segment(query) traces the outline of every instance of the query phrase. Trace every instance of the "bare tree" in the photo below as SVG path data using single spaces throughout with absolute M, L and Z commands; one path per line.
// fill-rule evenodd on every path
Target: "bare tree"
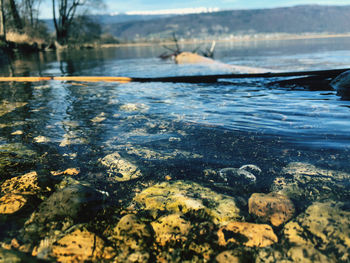
M 29 25 L 33 28 L 37 28 L 36 27 L 38 23 L 39 7 L 41 3 L 41 0 L 22 0 L 22 5 L 24 8 L 24 12 L 23 16 L 25 16 L 27 24 L 29 21 Z
M 18 4 L 14 1 L 16 0 L 8 0 L 9 4 L 9 10 L 13 20 L 14 26 L 17 31 L 21 31 L 23 28 L 23 24 L 20 16 L 19 13 L 17 5 Z
M 56 38 L 59 44 L 67 44 L 68 39 L 73 20 L 77 14 L 83 6 L 87 6 L 89 4 L 95 4 L 93 5 L 101 4 L 101 1 L 83 0 L 52 0 L 53 18 L 56 31 Z
M 2 0 L 0 0 L 0 40 L 2 40 L 6 41 L 6 25 L 5 20 L 4 5 L 4 1 Z

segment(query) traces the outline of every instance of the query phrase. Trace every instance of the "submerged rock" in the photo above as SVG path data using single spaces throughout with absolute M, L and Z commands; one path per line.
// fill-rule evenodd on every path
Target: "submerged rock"
M 110 176 L 117 181 L 128 181 L 134 179 L 136 179 L 142 176 L 142 174 L 138 167 L 134 164 L 125 159 L 122 158 L 118 152 L 115 152 L 104 157 L 101 161 L 102 165 L 104 165 L 108 169 L 107 171 L 109 175 Z
M 37 143 L 47 143 L 51 141 L 50 139 L 44 136 L 38 136 L 34 138 L 34 141 Z
M 84 229 L 82 230 L 78 229 L 73 232 L 66 235 L 55 243 L 52 247 L 52 251 L 51 256 L 57 259 L 58 262 L 76 262 L 95 261 L 108 260 L 112 259 L 115 255 L 111 249 L 112 248 L 106 248 L 104 241 L 99 237 L 95 234 Z
M 264 247 L 269 246 L 279 241 L 273 230 L 270 225 L 262 224 L 256 224 L 245 222 L 231 222 L 219 229 L 218 234 L 218 241 L 220 246 L 225 246 L 231 243 L 242 245 L 249 247 Z
M 147 105 L 139 103 L 126 103 L 128 104 L 124 104 L 120 106 L 120 110 L 125 111 L 133 112 L 134 111 L 141 111 L 143 112 L 148 110 L 150 108 Z
M 275 179 L 271 187 L 272 191 L 285 195 L 291 198 L 305 203 L 305 201 L 313 201 L 331 198 L 332 199 L 344 200 L 344 198 L 350 198 L 350 188 L 348 187 L 350 183 L 350 174 L 333 170 L 322 169 L 307 163 L 294 162 L 287 165 L 282 172 L 285 175 Z
M 39 184 L 39 180 L 37 172 L 33 171 L 33 172 L 28 173 L 21 176 L 17 176 L 10 179 L 5 180 L 1 185 L 0 188 L 1 192 L 7 194 L 7 193 L 18 194 L 36 195 L 40 195 L 51 191 L 50 187 L 42 188 Z
M 144 190 L 135 197 L 134 201 L 142 206 L 146 210 L 150 212 L 155 218 L 159 215 L 166 212 L 175 213 L 179 212 L 184 214 L 188 213 L 204 218 L 209 217 L 215 224 L 222 224 L 231 220 L 240 218 L 240 210 L 237 205 L 234 198 L 214 192 L 210 189 L 193 182 L 179 181 L 174 182 L 165 182 L 154 185 Z
M 279 226 L 284 223 L 291 219 L 295 212 L 294 206 L 291 200 L 287 197 L 283 195 L 275 193 L 264 194 L 262 193 L 254 193 L 249 199 L 248 203 L 249 207 L 249 213 L 254 215 L 258 217 L 262 220 L 266 222 L 270 222 L 274 226 Z
M 191 223 L 186 220 L 179 214 L 173 214 L 159 218 L 157 221 L 151 223 L 153 229 L 155 233 L 155 238 L 157 243 L 161 246 L 165 246 L 169 244 L 172 245 L 178 243 L 185 243 L 189 234 L 191 230 Z
M 350 97 L 350 70 L 349 70 L 347 71 L 346 71 L 337 76 L 335 79 L 330 82 L 330 85 L 337 91 L 337 95 L 338 95 L 345 99 L 349 99 Z
M 114 233 L 112 237 L 116 242 L 118 249 L 117 262 L 147 262 L 150 257 L 150 248 L 153 241 L 152 233 L 150 227 L 137 218 L 138 217 L 132 214 L 129 214 L 122 217 L 113 231 Z
M 283 234 L 288 242 L 294 245 L 301 246 L 315 247 L 321 251 L 324 251 L 329 256 L 334 256 L 344 262 L 350 261 L 350 217 L 349 204 L 329 201 L 330 202 L 315 202 L 306 209 L 306 211 L 284 226 Z
M 27 201 L 27 200 L 24 196 L 16 194 L 6 194 L 0 198 L 0 215 L 3 214 L 13 214 L 17 212 L 26 205 Z
M 0 117 L 17 109 L 18 108 L 26 106 L 29 103 L 25 102 L 10 102 L 5 100 L 0 103 Z
M 6 249 L 0 247 L 0 263 L 23 263 L 23 262 L 27 263 L 31 263 L 38 262 L 38 261 L 34 259 L 34 258 L 25 254 L 14 250 L 10 250 Z
M 246 188 L 248 188 L 256 184 L 256 175 L 259 175 L 261 172 L 260 168 L 254 165 L 245 165 L 239 168 L 224 168 L 218 171 L 218 175 L 220 180 L 222 180 L 226 183 L 231 186 L 236 186 Z M 211 175 L 215 175 L 215 171 L 213 174 L 213 170 L 205 170 L 205 174 L 211 171 Z

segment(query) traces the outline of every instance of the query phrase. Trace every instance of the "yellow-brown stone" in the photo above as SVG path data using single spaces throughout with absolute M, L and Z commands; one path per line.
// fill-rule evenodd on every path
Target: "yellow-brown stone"
M 230 243 L 240 244 L 249 247 L 264 247 L 269 246 L 279 241 L 272 228 L 272 227 L 266 224 L 257 224 L 245 222 L 232 222 L 219 229 L 218 234 L 218 239 L 219 245 L 224 246 Z
M 15 213 L 20 210 L 20 209 L 26 205 L 27 201 L 23 196 L 17 194 L 13 194 L 9 193 L 0 198 L 0 214 L 11 214 Z
M 39 187 L 38 180 L 38 176 L 36 172 L 34 171 L 21 176 L 14 177 L 5 181 L 1 186 L 0 189 L 3 193 L 24 194 L 36 194 L 44 191 Z
M 152 226 L 155 233 L 155 237 L 156 241 L 159 245 L 164 246 L 170 244 L 182 243 L 187 241 L 187 237 L 191 229 L 191 223 L 187 221 L 179 214 L 173 214 L 166 216 L 162 217 L 156 221 L 151 223 Z
M 287 221 L 293 217 L 295 210 L 293 203 L 289 198 L 283 195 L 275 193 L 264 194 L 262 193 L 254 193 L 249 199 L 249 213 L 254 215 L 266 222 L 270 222 L 274 226 L 279 226 Z
M 167 181 L 147 188 L 137 195 L 135 196 L 134 201 L 142 206 L 146 210 L 150 212 L 155 218 L 164 212 L 180 213 L 185 214 L 189 213 L 198 216 L 211 217 L 214 223 L 220 225 L 230 221 L 240 219 L 240 210 L 236 203 L 235 199 L 229 196 L 216 193 L 210 189 L 193 182 L 181 181 Z
M 90 232 L 86 230 L 77 229 L 73 232 L 65 236 L 56 242 L 52 247 L 52 256 L 56 258 L 58 262 L 76 262 L 93 261 L 97 261 L 103 259 L 110 259 L 114 256 L 113 253 L 107 253 L 105 248 L 104 242 L 101 238 Z

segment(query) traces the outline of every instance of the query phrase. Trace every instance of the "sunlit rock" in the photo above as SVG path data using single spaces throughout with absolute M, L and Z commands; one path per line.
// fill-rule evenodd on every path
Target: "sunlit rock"
M 183 243 L 187 241 L 187 237 L 191 230 L 191 223 L 183 218 L 181 214 L 173 214 L 159 218 L 158 220 L 151 223 L 153 229 L 155 233 L 155 240 L 160 246 L 164 246 L 168 244 L 172 244 L 173 245 L 177 243 Z
M 0 117 L 17 109 L 18 108 L 20 108 L 25 106 L 29 103 L 23 102 L 10 102 L 5 100 L 5 101 L 0 102 Z
M 272 192 L 276 192 L 302 202 L 320 200 L 328 198 L 334 198 L 341 200 L 350 196 L 350 189 L 346 186 L 350 181 L 350 174 L 338 171 L 323 169 L 307 163 L 294 162 L 287 165 L 282 171 L 283 176 L 276 177 L 271 187 Z
M 33 172 L 28 173 L 21 176 L 14 177 L 10 179 L 5 180 L 1 185 L 0 188 L 2 193 L 22 194 L 35 195 L 43 194 L 43 193 L 51 191 L 51 189 L 49 188 L 42 188 L 39 184 L 39 180 L 37 172 L 33 171 Z
M 73 232 L 65 236 L 56 242 L 52 247 L 52 251 L 51 255 L 59 262 L 74 262 L 97 261 L 108 260 L 112 259 L 115 255 L 110 248 L 106 248 L 103 240 L 95 234 L 84 229 L 82 230 L 78 229 Z
M 254 215 L 258 217 L 265 222 L 270 222 L 274 226 L 279 226 L 284 223 L 291 219 L 295 212 L 294 206 L 291 200 L 287 197 L 280 194 L 274 193 L 265 194 L 261 193 L 254 193 L 249 199 L 248 203 L 249 207 L 249 213 Z
M 293 246 L 292 248 L 288 250 L 287 254 L 293 263 L 294 262 L 312 263 L 316 262 L 321 263 L 328 263 L 337 262 L 337 260 L 333 257 L 329 257 L 319 251 L 313 246 Z
M 179 212 L 184 214 L 189 213 L 204 218 L 209 217 L 215 224 L 222 224 L 231 220 L 240 218 L 240 210 L 237 205 L 234 198 L 217 193 L 208 188 L 201 186 L 197 183 L 181 181 L 174 182 L 165 182 L 154 185 L 144 190 L 133 199 L 156 218 L 160 213 L 168 212 L 175 213 Z
M 15 213 L 25 206 L 27 202 L 27 200 L 24 196 L 16 194 L 10 194 L 12 193 L 4 195 L 0 199 L 0 214 L 13 214 Z
M 115 152 L 106 156 L 102 159 L 101 160 L 102 165 L 104 165 L 107 169 L 107 171 L 109 175 L 110 176 L 117 181 L 127 181 L 138 178 L 142 176 L 142 174 L 140 170 L 136 165 L 125 159 L 121 157 L 119 153 Z
M 316 247 L 321 251 L 325 251 L 330 257 L 333 252 L 336 257 L 345 262 L 350 260 L 350 218 L 349 203 L 338 203 L 329 201 L 323 203 L 319 202 L 315 202 L 307 208 L 305 212 L 301 214 L 293 220 L 285 225 L 283 232 L 284 236 L 289 243 L 300 246 L 309 246 Z
M 256 224 L 245 222 L 231 222 L 219 229 L 218 234 L 218 242 L 220 246 L 225 246 L 230 243 L 242 245 L 249 247 L 264 247 L 269 246 L 279 241 L 271 226 L 264 224 Z

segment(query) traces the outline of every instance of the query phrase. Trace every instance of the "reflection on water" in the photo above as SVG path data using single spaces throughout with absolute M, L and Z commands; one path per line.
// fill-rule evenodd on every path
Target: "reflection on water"
M 343 101 L 332 91 L 291 90 L 270 85 L 268 81 L 257 79 L 211 84 L 135 83 L 80 83 L 58 82 L 24 83 L 0 83 L 0 94 L 0 256 L 28 261 L 31 256 L 52 261 L 112 261 L 154 262 L 159 261 L 180 262 L 186 260 L 197 262 L 219 261 L 237 258 L 251 262 L 290 262 L 310 260 L 321 262 L 345 262 L 349 261 L 349 206 L 347 202 L 350 198 L 349 139 L 349 101 Z M 26 55 L 16 54 L 1 66 L 1 75 L 68 75 L 155 76 L 222 73 L 217 69 L 209 69 L 203 66 L 181 66 L 155 58 L 163 51 L 156 47 L 118 48 Z M 217 52 L 217 58 L 228 63 L 291 70 L 342 67 L 350 67 L 350 59 L 346 58 L 348 39 L 260 42 L 247 45 L 222 45 Z

